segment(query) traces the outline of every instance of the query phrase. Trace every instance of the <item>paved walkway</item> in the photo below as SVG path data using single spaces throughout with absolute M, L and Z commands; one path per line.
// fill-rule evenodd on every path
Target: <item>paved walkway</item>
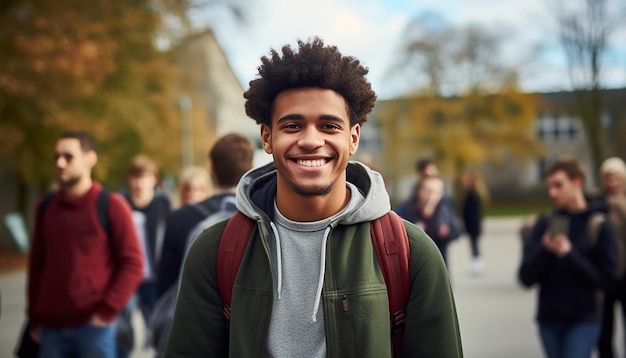
M 520 222 L 519 218 L 486 219 L 486 231 L 481 243 L 485 266 L 485 273 L 478 277 L 469 276 L 470 254 L 468 239 L 462 238 L 449 247 L 449 263 L 458 312 L 465 356 L 469 358 L 516 358 L 541 357 L 542 353 L 536 332 L 534 320 L 535 302 L 536 298 L 534 289 L 526 290 L 519 285 L 516 278 L 516 272 L 520 260 L 521 248 L 517 233 Z M 2 295 L 2 315 L 0 319 L 0 358 L 10 357 L 23 319 L 25 283 L 25 274 L 23 270 L 18 270 L 0 275 L 0 291 Z M 147 358 L 152 356 L 149 351 L 138 349 L 133 353 L 132 358 Z M 135 327 L 141 327 L 141 317 L 135 314 Z M 138 343 L 143 332 L 138 332 Z M 615 335 L 621 337 L 621 328 Z M 624 352 L 621 346 L 618 352 Z

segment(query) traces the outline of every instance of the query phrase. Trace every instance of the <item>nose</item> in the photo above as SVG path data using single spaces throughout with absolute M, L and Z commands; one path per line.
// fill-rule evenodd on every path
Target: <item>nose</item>
M 325 141 L 323 136 L 321 132 L 315 126 L 311 125 L 306 127 L 301 133 L 301 137 L 298 141 L 298 145 L 304 148 L 310 149 L 314 149 L 323 146 Z
M 56 159 L 56 163 L 55 163 L 57 168 L 63 168 L 68 163 L 62 155 L 59 155 Z

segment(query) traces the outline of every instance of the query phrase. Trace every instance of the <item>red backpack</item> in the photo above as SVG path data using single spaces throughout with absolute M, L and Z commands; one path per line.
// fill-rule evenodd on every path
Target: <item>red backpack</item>
M 404 328 L 405 310 L 408 301 L 410 285 L 409 272 L 409 255 L 408 238 L 403 220 L 395 212 L 391 211 L 382 217 L 370 222 L 371 236 L 380 266 L 387 286 L 394 352 L 394 357 L 401 357 L 402 348 L 402 336 Z M 237 211 L 228 222 L 219 245 L 217 259 L 217 269 L 218 287 L 224 306 L 223 312 L 226 318 L 230 320 L 230 307 L 234 282 L 251 234 L 256 224 L 253 220 Z

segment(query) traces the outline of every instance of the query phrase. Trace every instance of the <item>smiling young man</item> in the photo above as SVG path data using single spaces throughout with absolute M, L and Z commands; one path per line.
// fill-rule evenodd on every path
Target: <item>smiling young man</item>
M 63 133 L 55 146 L 55 160 L 59 190 L 38 206 L 29 263 L 28 284 L 28 312 L 31 334 L 35 340 L 41 342 L 40 358 L 69 357 L 116 358 L 115 318 L 135 291 L 143 276 L 143 260 L 140 246 L 131 216 L 130 207 L 120 194 L 109 192 L 106 214 L 107 229 L 103 228 L 99 215 L 97 203 L 103 190 L 102 186 L 91 178 L 91 172 L 97 161 L 95 142 L 89 133 L 78 131 L 71 131 Z
M 590 358 L 600 334 L 602 303 L 602 292 L 612 287 L 617 277 L 617 239 L 613 225 L 605 218 L 606 208 L 597 201 L 586 199 L 584 192 L 585 175 L 581 164 L 572 159 L 559 159 L 546 170 L 546 180 L 549 195 L 555 206 L 554 213 L 540 217 L 532 230 L 524 251 L 524 255 L 518 276 L 525 286 L 540 285 L 536 318 L 539 326 L 539 333 L 547 358 L 567 357 L 578 358 Z
M 172 331 L 166 357 L 392 357 L 392 336 L 387 291 L 370 232 L 370 222 L 390 212 L 390 204 L 381 175 L 361 163 L 349 161 L 359 145 L 360 129 L 377 98 L 365 76 L 368 71 L 355 58 L 342 56 L 336 47 L 326 45 L 317 37 L 309 42 L 298 41 L 298 49 L 284 46 L 281 54 L 273 50 L 270 57 L 263 57 L 258 78 L 250 82 L 250 89 L 245 93 L 247 114 L 261 125 L 261 140 L 264 150 L 273 156 L 274 162 L 248 172 L 240 181 L 237 190 L 237 207 L 242 214 L 256 222 L 234 284 L 229 322 L 223 315 L 224 306 L 217 286 L 216 259 L 219 243 L 227 222 L 220 223 L 202 232 L 195 241 L 186 258 Z M 461 357 L 462 351 L 455 305 L 445 266 L 437 248 L 424 232 L 408 222 L 404 222 L 410 245 L 409 286 L 402 349 L 403 357 Z

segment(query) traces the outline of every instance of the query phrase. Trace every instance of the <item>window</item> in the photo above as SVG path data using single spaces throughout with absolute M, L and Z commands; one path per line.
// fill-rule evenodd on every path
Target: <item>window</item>
M 546 142 L 553 141 L 574 141 L 578 139 L 580 131 L 578 121 L 570 115 L 561 115 L 556 113 L 551 116 L 541 114 L 536 122 L 537 132 L 540 139 Z

